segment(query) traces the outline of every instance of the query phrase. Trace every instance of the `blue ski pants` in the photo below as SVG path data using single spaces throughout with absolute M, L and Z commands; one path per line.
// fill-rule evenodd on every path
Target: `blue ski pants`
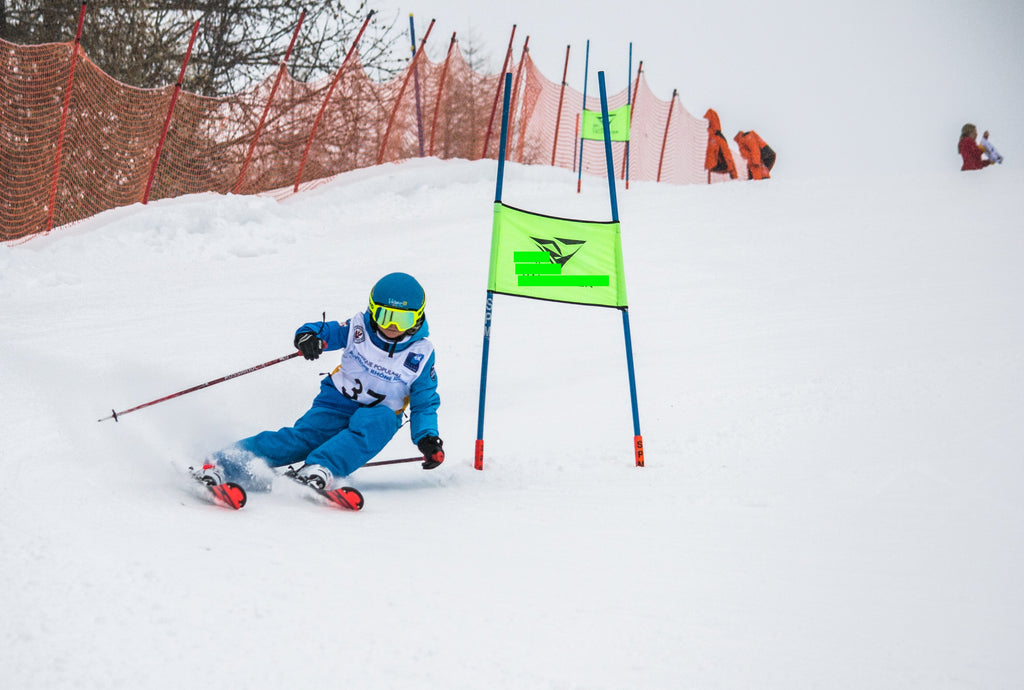
M 258 457 L 272 468 L 302 462 L 326 466 L 335 476 L 347 476 L 378 454 L 389 442 L 401 426 L 402 416 L 385 406 L 337 408 L 315 405 L 290 427 L 281 428 L 277 431 L 265 431 L 237 442 L 233 448 L 216 453 L 214 461 L 225 470 L 227 481 L 235 481 L 247 488 L 259 489 L 253 483 L 253 474 L 246 466 L 249 453 Z M 247 451 L 241 454 L 236 450 Z

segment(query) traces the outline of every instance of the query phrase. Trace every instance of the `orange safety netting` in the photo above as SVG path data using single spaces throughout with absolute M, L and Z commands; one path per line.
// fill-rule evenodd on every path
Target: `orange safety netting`
M 309 83 L 292 80 L 284 65 L 251 90 L 215 99 L 181 91 L 175 100 L 175 86 L 147 90 L 117 82 L 92 63 L 76 42 L 23 46 L 0 40 L 0 240 L 23 238 L 121 206 L 198 192 L 287 195 L 353 169 L 422 156 L 474 159 L 498 157 L 501 120 L 499 90 L 504 78 L 472 71 L 454 42 L 444 61 L 430 61 L 423 52 L 397 78 L 381 83 L 370 80 L 355 54 L 331 90 L 335 75 Z M 604 143 L 580 140 L 577 126 L 584 94 L 544 78 L 525 50 L 519 64 L 508 69 L 514 75 L 507 160 L 577 170 L 581 143 L 583 173 L 605 176 Z M 674 93 L 671 101 L 658 100 L 640 75 L 633 102 L 628 178 L 685 184 L 708 182 L 704 166 L 708 123 L 687 113 Z M 612 144 L 616 179 L 624 178 L 625 143 Z M 632 94 L 627 89 L 607 95 L 609 110 L 625 104 Z M 587 96 L 587 109 L 600 110 L 599 98 Z M 165 121 L 170 124 L 161 145 Z

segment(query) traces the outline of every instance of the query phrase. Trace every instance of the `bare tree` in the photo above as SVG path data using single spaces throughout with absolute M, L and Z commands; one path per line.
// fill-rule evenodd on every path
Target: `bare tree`
M 459 45 L 464 58 L 469 68 L 476 72 L 481 73 L 497 72 L 501 65 L 493 66 L 492 56 L 483 49 L 478 33 L 471 27 L 466 33 L 460 34 Z
M 93 0 L 88 3 L 82 40 L 83 49 L 104 72 L 126 84 L 148 88 L 164 86 L 175 81 L 194 21 L 200 20 L 200 31 L 183 87 L 206 96 L 225 95 L 246 88 L 267 77 L 282 59 L 302 12 L 289 0 Z M 305 4 L 306 15 L 288 66 L 293 77 L 304 81 L 331 74 L 337 69 L 369 11 L 367 0 L 346 7 L 338 5 L 337 0 L 308 0 Z M 22 44 L 61 42 L 73 39 L 80 5 L 63 0 L 0 0 L 0 38 Z M 387 26 L 375 14 L 358 50 L 364 67 L 382 75 L 393 75 L 407 64 L 408 57 L 400 48 L 394 22 Z
M 31 0 L 0 0 L 0 37 L 8 41 L 23 44 L 38 44 L 65 41 L 73 37 L 77 15 L 78 3 L 70 7 L 68 2 L 31 2 Z M 70 32 L 66 26 L 70 21 L 72 25 Z

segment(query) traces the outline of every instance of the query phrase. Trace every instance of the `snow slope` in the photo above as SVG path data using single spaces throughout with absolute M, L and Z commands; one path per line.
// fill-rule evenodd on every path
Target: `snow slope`
M 485 472 L 472 469 L 495 164 L 428 160 L 353 172 L 289 200 L 203 195 L 120 209 L 25 244 L 0 247 L 0 373 L 3 413 L 0 417 L 0 688 L 360 687 L 369 688 L 1019 688 L 1024 680 L 1024 507 L 1024 377 L 1022 173 L 1014 167 L 839 181 L 774 181 L 687 187 L 635 183 L 619 194 L 646 468 L 635 468 L 621 318 L 616 311 L 496 297 L 488 388 Z M 442 395 L 441 424 L 449 461 L 431 473 L 412 465 L 361 469 L 350 478 L 368 500 L 358 515 L 319 508 L 287 490 L 257 496 L 238 514 L 197 501 L 182 472 L 206 453 L 258 430 L 289 424 L 305 410 L 330 362 L 294 360 L 107 422 L 99 417 L 289 353 L 294 327 L 322 315 L 341 320 L 362 309 L 372 281 L 391 270 L 408 270 L 425 284 Z M 567 171 L 510 165 L 504 201 L 542 213 L 608 219 L 605 181 L 587 178 L 582 195 Z M 404 429 L 381 458 L 415 453 Z

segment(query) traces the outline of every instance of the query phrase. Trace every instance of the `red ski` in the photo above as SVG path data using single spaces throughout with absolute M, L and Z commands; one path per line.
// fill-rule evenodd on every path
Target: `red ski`
M 347 510 L 358 511 L 364 507 L 364 499 L 360 491 L 353 487 L 343 487 L 332 489 L 322 489 L 315 485 L 307 483 L 297 475 L 296 470 L 290 468 L 280 476 L 285 477 L 299 486 L 303 487 L 316 494 L 329 505 Z
M 215 504 L 236 510 L 241 509 L 246 503 L 247 499 L 247 495 L 244 489 L 237 484 L 230 482 L 221 484 L 211 485 L 206 483 L 201 480 L 197 480 L 208 490 Z
M 315 487 L 309 487 L 326 500 L 330 502 L 330 504 L 343 509 L 356 511 L 361 510 L 364 504 L 363 494 L 353 487 L 343 487 L 335 489 L 325 490 L 316 489 Z
M 202 494 L 217 505 L 237 510 L 242 508 L 246 504 L 247 496 L 245 489 L 234 482 L 226 482 L 219 484 L 210 483 L 215 479 L 204 477 L 202 470 L 197 470 L 193 467 L 188 467 L 189 476 L 207 490 Z M 204 469 L 213 466 L 203 466 Z

